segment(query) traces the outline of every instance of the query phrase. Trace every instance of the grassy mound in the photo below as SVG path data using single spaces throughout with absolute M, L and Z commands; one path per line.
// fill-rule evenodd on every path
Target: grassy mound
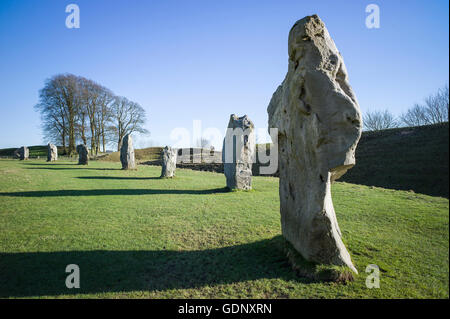
M 154 161 L 159 160 L 161 155 L 160 155 L 162 151 L 162 147 L 149 147 L 151 148 L 139 149 L 135 149 L 135 157 L 136 161 L 140 162 L 145 161 Z M 103 161 L 114 162 L 120 162 L 120 152 L 115 152 L 108 154 L 99 158 L 99 160 Z
M 340 180 L 352 183 L 404 190 L 411 190 L 415 192 L 435 196 L 449 197 L 449 125 L 443 124 L 409 128 L 390 129 L 377 132 L 364 132 L 356 151 L 356 166 L 347 172 Z
M 335 183 L 332 188 L 337 215 L 344 241 L 360 274 L 343 286 L 320 276 L 338 275 L 347 280 L 343 271 L 313 264 L 310 269 L 299 262 L 294 270 L 286 251 L 285 242 L 280 233 L 278 178 L 254 176 L 252 192 L 226 192 L 224 174 L 178 169 L 174 179 L 160 179 L 160 166 L 139 166 L 137 171 L 122 171 L 119 163 L 95 161 L 84 167 L 70 162 L 47 163 L 43 160 L 18 161 L 0 159 L 0 297 L 155 298 L 449 298 L 449 201 L 443 198 L 345 183 Z M 75 291 L 65 288 L 65 267 L 69 264 L 78 264 L 81 274 L 81 287 Z M 368 289 L 365 284 L 366 276 L 365 270 L 368 264 L 377 264 L 381 270 L 380 289 Z M 319 277 L 310 276 L 311 272 Z

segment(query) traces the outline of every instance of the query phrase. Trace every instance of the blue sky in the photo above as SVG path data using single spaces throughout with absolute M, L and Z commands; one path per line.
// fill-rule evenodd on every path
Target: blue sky
M 147 126 L 151 136 L 138 137 L 137 146 L 172 144 L 169 134 L 176 126 L 192 130 L 192 120 L 201 120 L 203 128 L 216 127 L 224 131 L 231 113 L 247 114 L 259 128 L 267 127 L 267 106 L 274 91 L 284 78 L 287 70 L 287 39 L 290 28 L 297 20 L 314 13 L 321 17 L 344 58 L 349 74 L 350 82 L 359 100 L 362 111 L 387 108 L 397 115 L 449 82 L 449 1 L 404 1 L 398 0 L 380 1 L 348 0 L 312 1 L 218 0 L 200 1 L 88 0 L 54 1 L 34 0 L 1 0 L 0 8 L 0 148 L 43 144 L 39 114 L 32 108 L 38 101 L 38 92 L 46 79 L 55 74 L 68 72 L 90 78 L 111 89 L 115 93 L 136 101 L 146 109 L 148 117 Z M 380 29 L 369 29 L 365 27 L 366 5 L 374 3 L 380 7 Z M 65 7 L 72 2 L 80 7 L 80 29 L 68 29 L 65 25 L 66 16 Z

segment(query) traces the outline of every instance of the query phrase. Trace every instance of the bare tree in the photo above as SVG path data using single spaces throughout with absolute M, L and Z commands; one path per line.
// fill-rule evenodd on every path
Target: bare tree
M 75 151 L 76 116 L 80 106 L 80 102 L 77 78 L 71 74 L 62 74 L 54 76 L 46 81 L 44 88 L 39 91 L 39 102 L 35 107 L 41 114 L 43 125 L 44 135 L 51 136 L 59 132 L 60 136 L 60 140 L 63 144 L 64 151 L 71 154 Z M 66 136 L 68 140 L 68 148 L 66 148 Z
M 103 143 L 103 151 L 106 147 L 105 123 L 110 119 L 110 104 L 113 99 L 113 95 L 111 91 L 91 80 L 80 77 L 79 79 L 82 92 L 82 97 L 83 105 L 80 110 L 86 114 L 89 121 L 90 138 L 91 154 L 97 154 L 100 150 L 100 143 Z
M 439 123 L 448 122 L 449 108 L 449 94 L 448 85 L 443 88 L 439 89 L 437 93 L 433 95 L 431 95 L 425 99 L 425 105 L 427 112 L 427 117 L 429 124 L 435 124 Z
M 89 121 L 90 137 L 90 149 L 92 155 L 96 150 L 96 134 L 97 136 L 96 127 L 97 103 L 98 97 L 100 93 L 101 89 L 99 85 L 93 81 L 84 78 L 80 78 L 80 84 L 82 92 L 83 102 L 83 107 L 85 110 Z
M 52 81 L 56 90 L 55 89 L 55 94 L 63 104 L 66 115 L 68 128 L 68 154 L 70 155 L 74 153 L 75 151 L 76 135 L 75 137 L 75 125 L 76 115 L 81 104 L 79 91 L 77 77 L 71 74 L 67 74 L 65 75 L 58 75 L 52 78 L 51 82 Z
M 117 144 L 117 148 L 118 152 L 120 149 L 122 138 L 127 134 L 135 132 L 145 134 L 149 132 L 144 128 L 146 117 L 145 110 L 137 103 L 130 101 L 124 97 L 115 97 L 114 101 L 112 104 L 112 121 L 113 125 L 110 127 L 112 131 L 116 138 Z
M 371 112 L 371 111 L 367 112 L 363 117 L 363 124 L 365 129 L 369 131 L 377 131 L 385 129 L 394 128 L 399 126 L 398 122 L 392 114 L 387 110 L 382 111 L 375 111 Z
M 411 108 L 401 115 L 401 121 L 407 126 L 417 126 L 447 122 L 449 117 L 449 92 L 448 85 L 438 90 L 438 92 L 427 97 L 424 105 L 416 104 Z
M 411 127 L 415 126 L 419 126 L 428 124 L 427 112 L 426 108 L 418 104 L 415 104 L 412 108 L 408 109 L 405 113 L 403 113 L 400 117 L 401 122 L 407 126 Z
M 145 119 L 145 110 L 138 104 L 123 97 L 116 97 L 110 90 L 91 80 L 70 74 L 55 75 L 46 81 L 44 88 L 40 90 L 40 101 L 34 108 L 41 113 L 42 128 L 47 139 L 61 142 L 64 149 L 70 154 L 75 152 L 75 144 L 80 140 L 87 145 L 89 139 L 91 154 L 98 154 L 102 146 L 105 153 L 106 145 L 114 141 L 120 146 L 120 142 L 125 135 L 133 132 L 148 133 L 144 127 Z
M 110 90 L 91 80 L 81 77 L 79 79 L 83 104 L 80 109 L 81 114 L 85 115 L 88 120 L 88 124 L 90 140 L 90 144 L 91 154 L 97 154 L 100 150 L 100 146 L 103 146 L 103 151 L 106 152 L 106 144 L 108 143 L 106 130 L 108 121 L 111 121 L 112 110 L 111 109 L 111 104 L 114 99 L 114 95 Z M 86 138 L 83 138 L 85 132 L 82 130 L 82 139 L 86 145 Z M 80 127 L 84 129 L 86 127 L 82 121 Z M 81 115 L 80 117 L 84 122 L 84 118 Z
M 87 145 L 87 139 L 86 135 L 87 125 L 87 119 L 86 121 L 87 115 L 86 110 L 83 104 L 77 115 L 77 117 L 75 123 L 75 131 L 76 137 L 80 137 L 83 144 Z
M 47 111 L 45 116 L 41 116 L 42 124 L 41 124 L 44 135 L 44 141 L 53 141 L 62 145 L 64 154 L 66 153 L 67 137 L 66 127 L 64 123 L 65 119 L 60 117 L 59 117 L 57 113 L 51 114 Z
M 97 133 L 98 131 L 97 140 L 97 146 L 99 147 L 101 143 L 104 152 L 106 152 L 106 146 L 110 141 L 108 138 L 109 134 L 108 133 L 108 122 L 111 122 L 113 117 L 112 118 L 113 113 L 112 112 L 111 105 L 114 101 L 114 95 L 109 89 L 103 88 L 100 95 L 99 94 L 97 113 Z

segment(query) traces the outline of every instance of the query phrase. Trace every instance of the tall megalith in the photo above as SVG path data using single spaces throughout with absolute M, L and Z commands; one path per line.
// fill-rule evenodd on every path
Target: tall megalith
M 255 146 L 254 125 L 247 115 L 239 117 L 234 114 L 231 114 L 223 144 L 222 155 L 222 160 L 224 168 L 224 173 L 226 180 L 227 188 L 231 189 L 250 190 L 252 187 L 252 167 L 255 156 Z
M 278 128 L 278 137 L 280 185 L 279 190 L 282 234 L 305 259 L 323 264 L 346 265 L 356 272 L 350 256 L 342 240 L 331 197 L 331 183 L 342 175 L 355 164 L 355 150 L 361 134 L 362 123 L 360 109 L 354 93 L 349 83 L 343 59 L 330 36 L 324 24 L 316 14 L 297 21 L 290 31 L 288 47 L 289 58 L 288 71 L 284 80 L 274 93 L 268 107 L 269 127 Z
M 57 160 L 58 154 L 56 145 L 52 144 L 53 143 L 48 143 L 47 148 L 48 153 L 47 154 L 47 160 L 48 162 L 55 161 Z
M 161 178 L 169 178 L 174 177 L 176 168 L 177 154 L 177 149 L 167 146 L 163 149 L 162 154 L 162 167 Z
M 82 144 L 81 144 L 76 147 L 77 152 L 79 156 L 78 164 L 81 165 L 88 165 L 88 149 L 86 145 Z
M 135 155 L 133 145 L 132 138 L 130 134 L 128 134 L 123 137 L 121 144 L 120 154 L 120 158 L 122 165 L 122 169 L 136 169 L 135 159 Z

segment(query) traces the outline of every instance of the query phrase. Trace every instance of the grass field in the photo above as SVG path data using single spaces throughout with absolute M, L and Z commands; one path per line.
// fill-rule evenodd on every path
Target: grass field
M 0 297 L 157 298 L 449 298 L 449 199 L 398 191 L 336 182 L 332 188 L 337 215 L 346 245 L 360 274 L 355 281 L 344 285 L 298 277 L 292 270 L 283 251 L 284 242 L 280 234 L 278 179 L 270 177 L 254 177 L 254 190 L 247 192 L 225 192 L 225 177 L 221 174 L 178 169 L 175 179 L 159 179 L 160 167 L 141 165 L 137 171 L 121 171 L 119 163 L 96 161 L 84 167 L 71 162 L 46 163 L 42 160 L 0 160 Z M 65 267 L 69 264 L 78 264 L 81 272 L 81 289 L 65 288 Z M 366 276 L 365 269 L 368 264 L 376 264 L 381 268 L 380 289 L 368 289 L 365 285 Z

